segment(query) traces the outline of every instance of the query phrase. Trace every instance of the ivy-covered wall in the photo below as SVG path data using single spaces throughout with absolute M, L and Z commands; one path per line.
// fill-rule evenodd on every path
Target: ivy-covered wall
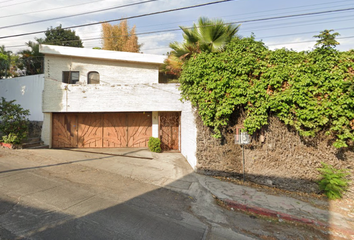
M 182 98 L 191 101 L 198 111 L 198 148 L 197 152 L 198 164 L 197 168 L 199 172 L 214 174 L 239 175 L 242 171 L 240 146 L 234 145 L 235 124 L 241 124 L 253 137 L 252 144 L 246 148 L 246 170 L 249 178 L 257 182 L 286 189 L 313 192 L 318 191 L 315 181 L 320 177 L 316 168 L 321 167 L 321 162 L 329 163 L 337 167 L 354 169 L 354 50 L 343 52 L 338 51 L 329 46 L 324 45 L 311 51 L 298 52 L 286 49 L 270 50 L 261 42 L 251 38 L 234 39 L 223 53 L 202 52 L 193 56 L 184 64 L 180 78 Z
M 287 126 L 276 117 L 272 116 L 269 120 L 269 124 L 253 135 L 251 144 L 245 146 L 245 165 L 246 179 L 260 184 L 292 191 L 298 191 L 312 193 L 320 192 L 316 183 L 319 178 L 319 173 L 316 169 L 321 167 L 321 161 L 332 165 L 338 168 L 345 168 L 354 169 L 354 147 L 337 149 L 332 144 L 334 140 L 333 138 L 326 136 L 324 132 L 319 133 L 315 138 L 307 140 L 299 135 L 295 129 Z M 197 116 L 198 139 L 197 144 L 197 172 L 209 175 L 224 176 L 229 176 L 238 178 L 242 178 L 242 151 L 241 146 L 234 143 L 235 127 L 243 121 L 243 114 L 234 113 L 230 118 L 229 125 L 221 130 L 223 138 L 214 138 L 212 128 L 204 126 L 201 117 Z M 349 192 L 354 196 L 354 186 L 351 185 Z
M 338 148 L 354 145 L 354 50 L 346 52 L 341 52 L 329 47 L 320 47 L 308 52 L 297 52 L 285 49 L 271 51 L 261 42 L 256 41 L 252 38 L 234 39 L 223 53 L 213 53 L 203 52 L 190 58 L 184 65 L 180 79 L 183 98 L 191 101 L 198 111 L 205 125 L 214 128 L 216 137 L 221 137 L 220 128 L 227 125 L 229 118 L 236 108 L 245 108 L 246 116 L 244 123 L 246 130 L 252 134 L 268 124 L 269 116 L 274 115 L 287 125 L 294 127 L 301 136 L 315 137 L 318 132 L 325 130 L 328 135 L 334 137 L 333 145 Z

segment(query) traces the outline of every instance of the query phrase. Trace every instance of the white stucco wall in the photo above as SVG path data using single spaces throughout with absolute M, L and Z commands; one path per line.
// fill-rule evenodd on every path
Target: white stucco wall
M 197 129 L 195 121 L 194 113 L 194 109 L 192 108 L 190 103 L 186 103 L 186 107 L 183 112 L 182 110 L 181 117 L 181 152 L 193 169 L 195 169 L 197 164 L 196 152 L 197 150 Z
M 43 73 L 38 75 L 24 76 L 22 77 L 0 80 L 0 97 L 4 97 L 7 101 L 12 100 L 16 100 L 15 104 L 20 104 L 22 108 L 30 110 L 29 120 L 34 121 L 43 121 L 42 104 L 42 93 L 44 86 L 44 77 Z
M 69 57 L 53 55 L 46 55 L 45 60 L 45 78 L 52 79 L 62 82 L 62 77 L 63 71 L 79 71 L 80 77 L 79 84 L 83 85 L 87 85 L 87 76 L 90 71 L 95 71 L 99 73 L 100 77 L 100 84 L 117 84 L 158 83 L 159 66 L 158 64 L 126 62 L 122 61 L 116 61 L 101 59 L 84 58 L 76 57 Z
M 184 111 L 185 105 L 180 100 L 180 93 L 176 84 L 146 84 L 106 85 L 78 85 L 66 84 L 53 80 L 46 80 L 45 85 L 45 89 L 43 95 L 43 112 L 129 112 L 156 111 Z

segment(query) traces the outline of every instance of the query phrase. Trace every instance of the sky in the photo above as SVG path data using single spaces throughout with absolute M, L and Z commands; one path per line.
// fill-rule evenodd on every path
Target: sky
M 255 36 L 257 40 L 261 40 L 271 49 L 286 48 L 298 51 L 313 49 L 316 40 L 313 36 L 326 29 L 332 29 L 341 35 L 336 39 L 341 43 L 336 49 L 346 51 L 354 48 L 354 0 L 298 0 L 294 1 L 286 0 L 234 0 L 228 1 L 206 0 L 72 0 L 0 0 L 0 46 L 4 45 L 6 49 L 15 53 L 26 48 L 25 42 L 33 41 L 37 38 L 44 38 L 44 33 L 13 37 L 9 36 L 20 34 L 44 31 L 51 27 L 56 27 L 61 24 L 63 28 L 89 24 L 94 24 L 89 26 L 72 28 L 82 40 L 85 48 L 101 47 L 102 41 L 101 22 L 124 18 L 129 18 L 127 24 L 131 27 L 135 25 L 139 43 L 143 45 L 140 52 L 151 54 L 166 54 L 170 49 L 168 44 L 175 41 L 182 42 L 183 38 L 179 26 L 189 27 L 196 23 L 199 17 L 207 17 L 213 19 L 221 19 L 226 23 L 240 24 L 238 35 L 242 37 Z M 206 6 L 190 7 L 211 2 L 218 2 Z M 192 8 L 176 11 L 174 9 L 189 7 Z M 114 21 L 110 24 L 118 24 L 120 21 Z M 125 5 L 136 4 L 137 5 L 121 7 Z M 162 11 L 169 11 L 164 13 L 157 13 Z M 28 24 L 36 21 L 40 22 Z

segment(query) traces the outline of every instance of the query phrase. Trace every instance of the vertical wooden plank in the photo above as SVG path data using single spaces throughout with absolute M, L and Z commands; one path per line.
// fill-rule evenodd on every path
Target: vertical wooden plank
M 126 119 L 126 114 L 124 113 L 106 113 L 104 114 L 103 115 L 103 129 L 104 127 L 103 136 L 103 147 L 126 147 L 127 145 Z
M 152 135 L 152 114 L 151 112 L 147 112 L 145 113 L 127 113 L 127 117 L 128 137 L 128 147 L 148 147 L 148 143 L 149 139 Z
M 66 148 L 77 147 L 77 117 L 75 114 L 61 113 L 54 113 L 53 116 L 53 122 L 52 127 L 53 125 L 52 134 L 52 144 L 53 148 Z
M 178 112 L 161 112 L 160 114 L 159 112 L 160 122 L 160 134 L 161 146 L 162 150 L 179 150 L 179 133 L 180 117 L 180 113 Z
M 85 148 L 90 147 L 88 148 L 102 147 L 103 128 L 101 119 L 103 118 L 102 114 L 90 113 L 81 113 L 83 114 L 78 114 L 78 147 L 83 148 Z

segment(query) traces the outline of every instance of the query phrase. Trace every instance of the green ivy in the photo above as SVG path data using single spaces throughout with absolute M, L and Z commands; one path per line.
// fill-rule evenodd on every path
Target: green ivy
M 335 136 L 334 147 L 347 147 L 349 141 L 354 141 L 354 51 L 340 52 L 331 48 L 317 48 L 312 51 L 300 52 L 284 49 L 270 50 L 261 42 L 249 37 L 250 38 L 234 39 L 223 53 L 212 53 L 204 52 L 193 56 L 184 64 L 181 76 L 179 80 L 181 84 L 182 99 L 191 101 L 193 105 L 197 107 L 204 124 L 214 128 L 216 138 L 221 136 L 220 129 L 228 123 L 230 115 L 237 109 L 244 108 L 248 114 L 243 124 L 247 131 L 252 134 L 263 126 L 268 124 L 268 119 L 271 114 L 275 115 L 286 124 L 292 126 L 303 136 L 314 136 L 320 131 L 324 129 L 328 130 L 328 134 Z

